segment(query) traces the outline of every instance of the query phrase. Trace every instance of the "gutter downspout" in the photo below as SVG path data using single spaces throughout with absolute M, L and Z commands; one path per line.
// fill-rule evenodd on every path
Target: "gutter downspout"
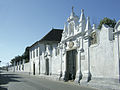
M 117 37 L 118 47 L 118 56 L 119 68 L 119 84 L 120 82 L 120 59 L 119 46 L 119 35 L 117 33 Z

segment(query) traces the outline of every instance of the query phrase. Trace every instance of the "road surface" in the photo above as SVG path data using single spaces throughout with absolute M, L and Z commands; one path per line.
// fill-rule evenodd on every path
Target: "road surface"
M 16 74 L 12 72 L 5 72 L 1 71 L 0 78 L 0 90 L 94 90 L 96 89 L 85 87 L 84 87 L 70 83 L 61 81 L 54 81 L 46 79 L 45 79 L 38 77 L 32 76 L 21 74 Z

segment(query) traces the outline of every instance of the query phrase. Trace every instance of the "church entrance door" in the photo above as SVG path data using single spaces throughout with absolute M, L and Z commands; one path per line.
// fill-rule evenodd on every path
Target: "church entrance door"
M 66 64 L 66 80 L 74 80 L 76 75 L 76 58 L 77 52 L 75 48 L 74 50 L 68 51 L 67 51 Z

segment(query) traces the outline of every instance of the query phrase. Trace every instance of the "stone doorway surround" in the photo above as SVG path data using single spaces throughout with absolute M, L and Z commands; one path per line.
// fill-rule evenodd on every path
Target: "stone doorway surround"
M 77 72 L 76 67 L 76 60 L 77 50 L 76 49 L 72 49 L 74 50 L 67 51 L 66 62 L 66 73 L 65 77 L 67 81 L 71 80 L 74 81 L 76 76 L 76 70 Z

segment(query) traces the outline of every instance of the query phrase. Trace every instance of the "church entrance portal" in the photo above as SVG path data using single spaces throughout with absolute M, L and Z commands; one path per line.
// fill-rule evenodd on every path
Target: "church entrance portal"
M 67 51 L 66 64 L 66 73 L 65 77 L 67 81 L 70 80 L 74 80 L 76 75 L 76 59 L 77 51 L 75 50 L 70 50 L 72 51 Z
M 49 59 L 46 59 L 46 75 L 49 75 Z

